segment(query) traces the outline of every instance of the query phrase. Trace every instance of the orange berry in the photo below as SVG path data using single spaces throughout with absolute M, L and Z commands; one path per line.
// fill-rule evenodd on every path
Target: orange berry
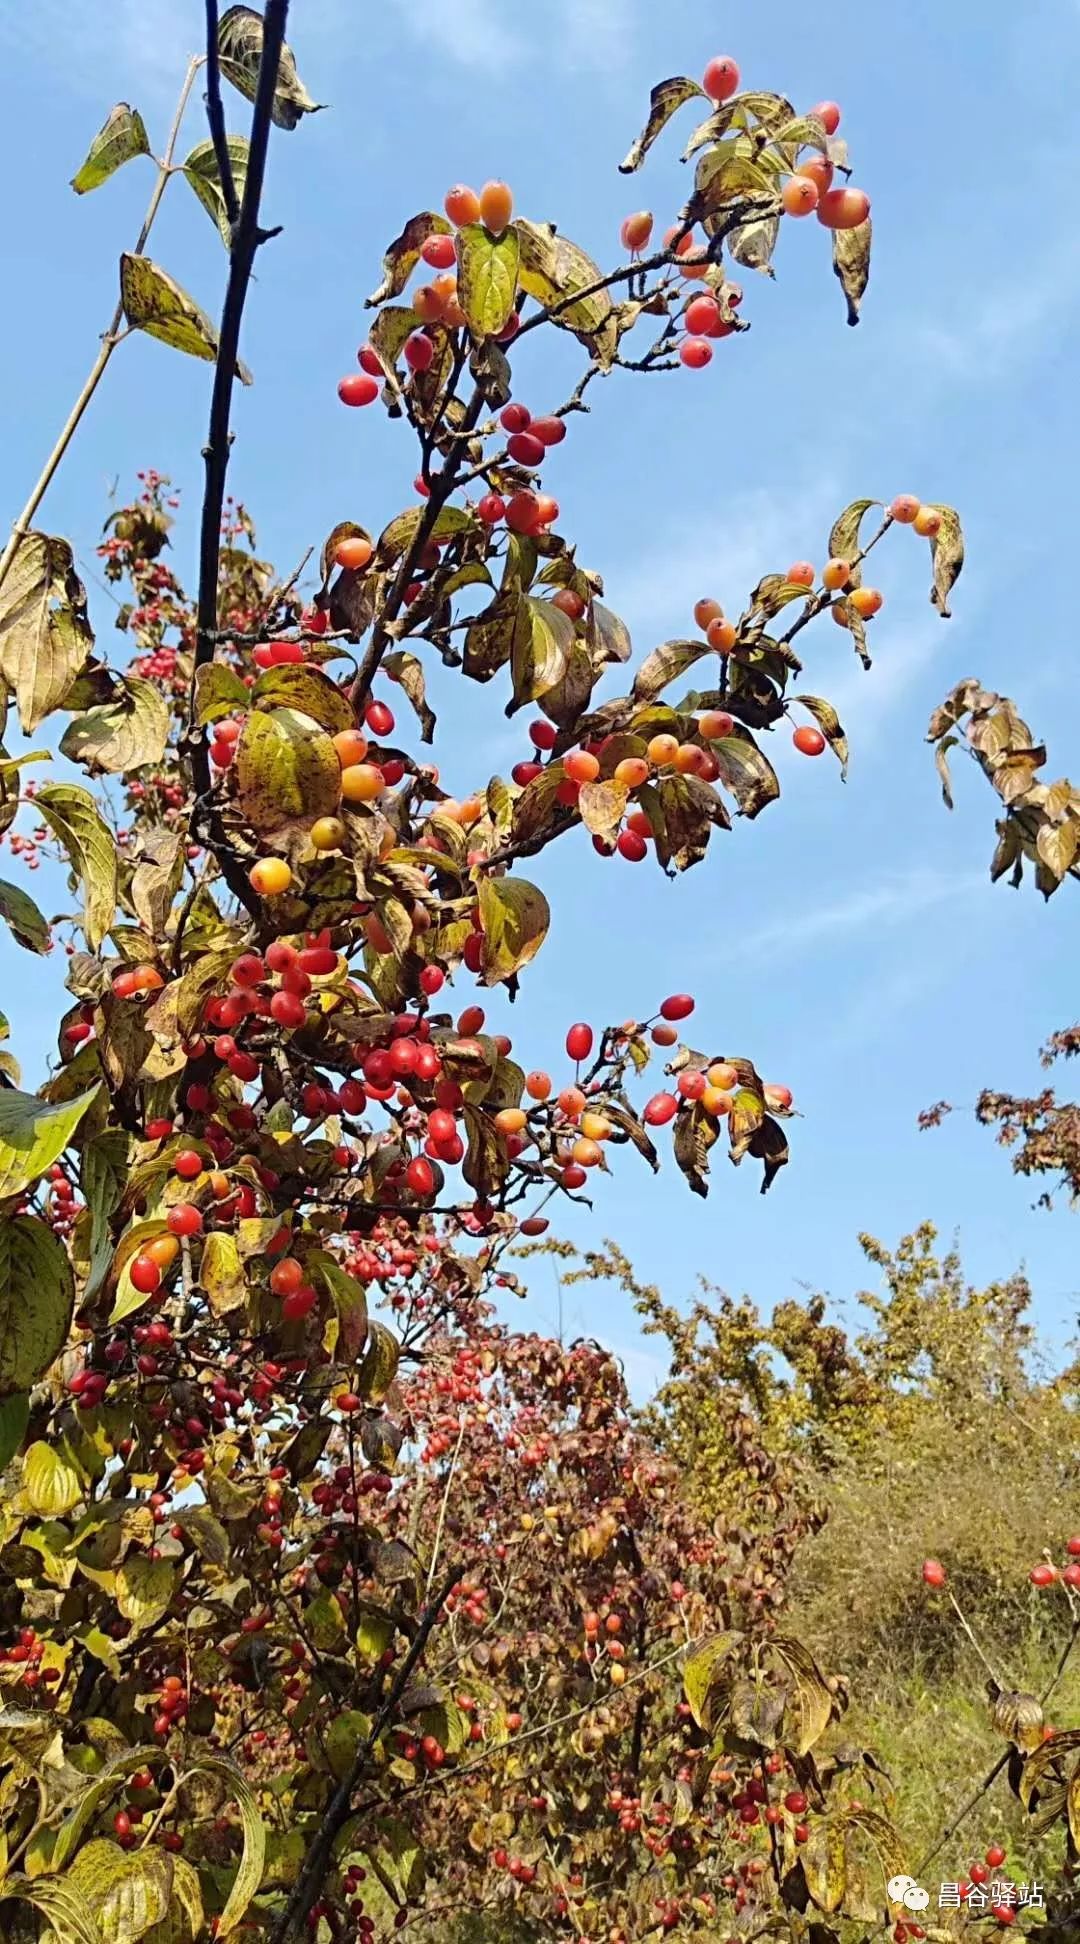
M 897 497 L 891 502 L 888 510 L 893 520 L 902 524 L 912 524 L 916 519 L 921 509 L 921 503 L 918 498 L 912 495 L 905 494 Z
M 582 1113 L 579 1126 L 582 1136 L 597 1143 L 610 1137 L 612 1130 L 611 1122 L 602 1114 L 587 1110 Z
M 735 1089 L 738 1084 L 738 1073 L 734 1066 L 726 1062 L 717 1062 L 707 1070 L 707 1080 L 709 1085 L 722 1092 L 727 1093 Z
M 320 851 L 328 851 L 340 848 L 346 838 L 346 827 L 340 818 L 327 816 L 316 820 L 308 834 L 314 848 Z
M 834 557 L 827 562 L 822 572 L 822 584 L 828 591 L 836 591 L 845 587 L 850 578 L 851 570 L 850 563 L 846 560 Z
M 698 627 L 705 631 L 713 621 L 723 618 L 723 611 L 721 606 L 717 601 L 703 598 L 696 602 L 694 608 L 694 618 Z
M 562 1090 L 558 1097 L 558 1104 L 560 1111 L 566 1119 L 577 1122 L 586 1105 L 586 1096 L 580 1088 L 571 1086 Z
M 852 590 L 847 599 L 850 606 L 865 620 L 878 612 L 882 606 L 884 597 L 878 589 L 865 587 L 859 587 Z
M 447 216 L 457 228 L 477 222 L 481 214 L 481 202 L 475 191 L 466 185 L 459 184 L 450 189 L 444 201 L 444 208 Z
M 788 179 L 781 192 L 781 202 L 785 212 L 794 217 L 807 217 L 818 207 L 820 193 L 818 185 L 808 175 L 795 174 Z
M 333 742 L 340 763 L 343 769 L 364 761 L 368 751 L 368 739 L 361 731 L 353 729 L 340 732 L 334 735 Z
M 336 547 L 334 558 L 337 566 L 350 570 L 360 570 L 367 566 L 372 557 L 374 549 L 370 540 L 360 534 L 344 538 Z
M 812 563 L 806 562 L 796 562 L 788 569 L 786 578 L 789 583 L 808 586 L 813 586 L 816 575 Z
M 589 751 L 580 750 L 571 752 L 563 759 L 563 767 L 566 775 L 579 784 L 587 783 L 593 781 L 599 776 L 600 766 L 598 758 Z
M 651 764 L 658 767 L 670 765 L 674 760 L 679 747 L 678 739 L 671 734 L 661 733 L 650 739 L 646 753 Z
M 651 212 L 640 211 L 625 218 L 620 229 L 620 239 L 623 247 L 636 254 L 645 249 L 649 242 L 653 227 L 653 217 Z
M 261 896 L 277 896 L 287 890 L 293 881 L 292 871 L 284 859 L 276 857 L 267 857 L 257 861 L 248 874 L 250 885 Z
M 176 1259 L 180 1251 L 180 1243 L 171 1233 L 155 1237 L 141 1252 L 153 1261 L 163 1271 L 168 1269 Z
M 383 773 L 375 764 L 357 763 L 346 767 L 342 772 L 341 782 L 342 796 L 348 802 L 371 802 L 386 788 Z
M 817 756 L 824 752 L 826 745 L 826 738 L 816 726 L 804 725 L 796 729 L 793 735 L 793 745 L 799 752 L 809 756 Z
M 681 774 L 699 774 L 704 759 L 705 753 L 698 744 L 686 742 L 678 745 L 673 760 L 675 769 Z
M 706 632 L 706 638 L 711 648 L 722 653 L 729 653 L 737 641 L 737 629 L 731 621 L 724 618 L 719 618 L 710 622 Z
M 602 1159 L 602 1149 L 594 1139 L 582 1137 L 573 1142 L 572 1153 L 572 1159 L 579 1167 L 588 1168 L 598 1166 Z
M 941 522 L 940 512 L 934 507 L 927 505 L 921 505 L 912 524 L 915 532 L 923 537 L 931 538 L 936 536 L 940 530 Z
M 700 1098 L 702 1107 L 709 1114 L 714 1117 L 720 1117 L 730 1112 L 732 1104 L 731 1095 L 727 1092 L 707 1084 Z
M 479 200 L 481 220 L 493 234 L 501 234 L 509 224 L 513 208 L 513 195 L 505 182 L 494 180 L 486 183 L 481 190 Z
M 527 1119 L 525 1111 L 520 1108 L 505 1108 L 494 1114 L 494 1125 L 499 1132 L 504 1135 L 518 1134 L 525 1128 Z
M 614 769 L 614 780 L 632 790 L 638 788 L 647 781 L 650 771 L 648 762 L 642 757 L 629 757 L 621 760 Z
M 420 286 L 414 293 L 412 299 L 412 308 L 418 318 L 425 323 L 434 323 L 443 321 L 447 300 L 434 281 L 431 285 Z
M 825 226 L 835 230 L 852 229 L 859 226 L 867 219 L 870 209 L 870 199 L 864 192 L 855 188 L 845 187 L 827 190 L 820 198 L 817 206 L 818 220 Z
M 798 174 L 814 183 L 819 191 L 819 196 L 829 190 L 833 181 L 834 165 L 825 156 L 815 153 L 799 160 L 798 167 Z
M 731 735 L 734 728 L 733 718 L 727 712 L 711 710 L 703 713 L 699 719 L 699 731 L 708 740 L 721 740 Z
M 547 1099 L 551 1093 L 552 1083 L 550 1076 L 542 1070 L 533 1070 L 526 1075 L 525 1088 L 530 1098 L 540 1101 Z

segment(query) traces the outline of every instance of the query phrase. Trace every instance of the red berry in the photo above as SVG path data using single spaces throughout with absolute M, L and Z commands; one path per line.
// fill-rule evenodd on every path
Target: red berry
M 678 1021 L 687 1017 L 694 1011 L 695 1002 L 689 994 L 674 994 L 663 1001 L 659 1010 L 661 1017 L 669 1021 Z
M 519 402 L 510 402 L 500 412 L 500 424 L 510 435 L 526 431 L 531 424 L 531 416 L 527 408 Z
M 1006 1859 L 1006 1850 L 999 1844 L 991 1844 L 985 1852 L 985 1860 L 991 1869 L 996 1869 L 1003 1865 Z
M 568 1030 L 566 1038 L 566 1050 L 569 1057 L 576 1062 L 587 1059 L 592 1051 L 594 1040 L 593 1030 L 587 1023 L 576 1023 Z
M 346 405 L 357 407 L 370 405 L 379 395 L 379 382 L 368 372 L 348 374 L 340 380 L 338 386 L 338 398 Z
M 543 461 L 545 450 L 544 442 L 537 437 L 529 430 L 510 436 L 507 449 L 510 457 L 518 463 L 531 469 L 538 467 Z
M 199 1209 L 190 1203 L 180 1203 L 171 1208 L 166 1218 L 167 1228 L 176 1237 L 189 1237 L 199 1234 L 203 1227 L 203 1218 Z
M 945 1586 L 947 1578 L 945 1567 L 937 1560 L 931 1558 L 924 1560 L 921 1571 L 924 1583 L 933 1588 L 939 1589 Z
M 710 363 L 713 355 L 712 346 L 705 337 L 687 337 L 682 342 L 679 349 L 679 358 L 684 365 L 692 369 L 702 369 Z
M 203 1162 L 201 1157 L 196 1151 L 189 1149 L 182 1149 L 176 1155 L 173 1162 L 174 1171 L 180 1178 L 188 1180 L 195 1179 L 203 1170 Z
M 432 364 L 435 348 L 432 339 L 423 332 L 414 332 L 405 341 L 403 352 L 406 363 L 414 373 L 425 373 Z
M 826 739 L 818 727 L 803 725 L 796 729 L 792 738 L 794 747 L 803 754 L 812 757 L 821 755 L 826 747 Z
M 738 66 L 731 57 L 715 57 L 707 65 L 701 82 L 706 93 L 715 103 L 721 103 L 733 96 L 739 87 L 740 73 Z
M 646 1124 L 659 1126 L 669 1122 L 675 1115 L 678 1110 L 678 1099 L 669 1092 L 661 1092 L 654 1095 L 647 1103 L 643 1112 L 643 1119 Z

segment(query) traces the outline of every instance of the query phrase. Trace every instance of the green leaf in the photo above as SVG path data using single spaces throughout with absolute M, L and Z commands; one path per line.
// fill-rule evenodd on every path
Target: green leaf
M 50 939 L 50 926 L 32 898 L 18 886 L 0 879 L 0 915 L 7 921 L 17 942 L 26 949 L 40 953 L 46 952 Z
M 346 696 L 321 669 L 306 665 L 284 664 L 265 671 L 257 680 L 245 701 L 245 707 L 271 709 L 277 706 L 287 706 L 309 717 L 332 735 L 355 727 L 354 713 Z
M 118 862 L 115 840 L 90 793 L 78 785 L 48 784 L 36 794 L 35 807 L 67 853 L 71 867 L 82 886 L 85 901 L 83 927 L 89 949 L 96 952 L 111 927 L 117 902 Z
M 715 652 L 703 638 L 693 640 L 676 639 L 661 644 L 646 657 L 635 677 L 632 691 L 635 701 L 653 701 L 670 682 L 682 676 L 702 658 Z
M 161 765 L 170 732 L 170 715 L 162 692 L 151 682 L 136 676 L 123 677 L 117 698 L 102 706 L 89 709 L 73 719 L 60 742 L 61 753 L 93 774 L 124 773 L 143 767 Z
M 613 779 L 598 780 L 583 785 L 579 793 L 577 805 L 582 821 L 591 834 L 599 837 L 614 845 L 627 804 L 629 795 L 627 787 Z
M 478 899 L 483 940 L 483 981 L 489 986 L 497 984 L 517 973 L 534 958 L 544 942 L 550 926 L 550 908 L 543 893 L 527 881 L 513 877 L 495 878 L 486 874 L 480 881 Z
M 208 316 L 179 284 L 160 266 L 145 257 L 125 253 L 121 258 L 121 299 L 125 318 L 131 328 L 141 330 L 171 347 L 208 362 L 214 362 L 218 354 L 217 334 Z M 237 360 L 236 375 L 244 384 L 251 384 L 250 372 Z
M 399 236 L 390 244 L 383 257 L 383 281 L 366 301 L 366 308 L 377 307 L 402 292 L 421 257 L 423 245 L 433 235 L 452 235 L 452 227 L 444 216 L 428 211 L 410 218 Z
M 222 75 L 249 101 L 254 102 L 262 53 L 264 32 L 262 16 L 246 5 L 234 5 L 221 17 L 218 30 L 219 62 Z M 314 101 L 299 78 L 294 58 L 288 44 L 283 44 L 272 108 L 272 118 L 276 126 L 286 130 L 295 129 L 304 114 L 318 112 L 323 105 Z
M 617 347 L 618 333 L 614 326 L 612 298 L 609 289 L 596 290 L 592 287 L 603 279 L 599 266 L 577 244 L 557 234 L 551 225 L 535 225 L 519 218 L 515 224 L 520 246 L 519 284 L 551 313 L 556 324 L 573 332 L 593 351 L 603 369 L 608 369 Z M 578 295 L 588 289 L 589 296 Z
M 328 1726 L 325 1737 L 326 1754 L 333 1774 L 337 1780 L 343 1779 L 352 1766 L 358 1748 L 372 1727 L 371 1717 L 356 1710 L 346 1710 L 334 1718 Z
M 396 1375 L 400 1354 L 400 1346 L 396 1337 L 384 1324 L 373 1318 L 370 1323 L 367 1346 L 356 1374 L 355 1387 L 358 1394 L 369 1404 L 379 1404 L 384 1401 Z
M 302 820 L 307 826 L 318 817 L 337 812 L 340 798 L 341 767 L 330 735 L 311 716 L 286 707 L 267 711 L 257 708 L 247 717 L 237 745 L 234 771 L 241 810 L 255 832 L 265 835 Z
M 377 543 L 378 555 L 390 564 L 406 553 L 415 540 L 425 513 L 424 507 L 414 507 L 396 516 L 383 531 Z M 453 506 L 444 506 L 439 512 L 430 535 L 433 540 L 443 540 L 472 529 L 475 523 L 471 515 L 463 509 Z
M 20 1448 L 26 1431 L 29 1419 L 29 1392 L 14 1392 L 0 1400 L 0 1473 L 4 1472 Z
M 673 115 L 690 100 L 707 98 L 699 84 L 686 77 L 674 77 L 657 83 L 651 90 L 649 112 L 645 127 L 620 165 L 620 172 L 626 174 L 636 171 L 640 166 L 646 154 Z
M 933 509 L 942 517 L 939 533 L 930 540 L 933 575 L 931 601 L 943 618 L 950 618 L 949 595 L 964 565 L 964 541 L 960 518 L 954 508 L 937 504 Z
M 401 687 L 412 706 L 420 725 L 422 742 L 433 743 L 437 717 L 427 701 L 423 666 L 418 657 L 406 650 L 397 650 L 383 657 L 382 671 Z
M 513 312 L 520 252 L 518 236 L 512 226 L 497 237 L 482 224 L 468 224 L 458 232 L 456 244 L 458 260 L 458 299 L 472 334 L 479 338 L 498 335 Z
M 97 1085 L 71 1100 L 50 1105 L 37 1097 L 12 1088 L 0 1089 L 0 1200 L 20 1194 L 43 1174 L 62 1154 L 99 1090 Z
M 75 1851 L 82 1837 L 97 1813 L 119 1784 L 154 1760 L 161 1752 L 153 1746 L 143 1746 L 114 1756 L 108 1760 L 60 1826 L 51 1860 L 53 1871 L 60 1871 Z M 115 1659 L 115 1649 L 111 1643 L 106 1643 Z
M 70 1326 L 75 1300 L 74 1276 L 67 1250 L 48 1224 L 32 1214 L 0 1219 L 0 1395 L 27 1390 L 44 1375 L 64 1347 Z
M 846 780 L 849 756 L 849 746 L 835 709 L 826 699 L 804 693 L 791 694 L 790 701 L 806 708 L 814 718 L 841 765 L 841 776 Z
M 734 798 L 742 815 L 753 820 L 768 803 L 780 796 L 779 782 L 771 764 L 747 732 L 737 726 L 731 735 L 710 745 L 720 768 L 720 781 Z
M 109 1944 L 136 1944 L 166 1916 L 169 1908 L 173 1877 L 172 1857 L 155 1847 L 128 1855 L 110 1840 L 96 1839 L 80 1850 L 70 1867 L 67 1878 L 85 1896 Z
M 198 1279 L 208 1298 L 215 1315 L 220 1315 L 241 1306 L 246 1299 L 247 1287 L 245 1272 L 236 1240 L 232 1235 L 224 1231 L 215 1231 L 205 1238 L 202 1251 Z
M 212 140 L 205 140 L 192 149 L 183 165 L 183 172 L 192 189 L 218 229 L 226 249 L 231 248 L 231 230 L 216 152 Z M 238 205 L 242 201 L 249 163 L 250 144 L 246 136 L 226 135 L 226 145 L 230 159 L 231 173 Z
M 511 665 L 514 705 L 519 706 L 541 697 L 562 680 L 576 638 L 573 620 L 551 602 L 533 595 L 521 596 L 518 619 L 514 628 L 511 649 Z
M 237 674 L 223 663 L 209 662 L 200 667 L 195 674 L 195 702 L 196 718 L 200 726 L 219 720 L 240 710 L 246 711 L 250 705 L 250 693 Z
M 228 1566 L 231 1552 L 229 1537 L 224 1525 L 205 1504 L 182 1508 L 177 1514 L 177 1520 L 194 1543 L 202 1559 L 213 1566 L 224 1569 Z
M 0 673 L 15 696 L 21 725 L 28 734 L 60 704 L 85 661 L 94 639 L 86 612 L 85 591 L 75 571 L 72 549 L 66 540 L 31 531 L 21 539 L 0 589 Z
M 821 1816 L 814 1819 L 810 1834 L 799 1853 L 806 1885 L 813 1902 L 825 1913 L 837 1912 L 843 1902 L 847 1883 L 847 1851 L 846 1830 L 842 1819 L 831 1816 Z
M 824 1676 L 813 1657 L 798 1639 L 775 1635 L 771 1643 L 771 1653 L 780 1663 L 788 1690 L 784 1714 L 784 1739 L 800 1757 L 806 1755 L 822 1736 L 832 1719 L 833 1701 Z
M 720 1673 L 742 1638 L 741 1634 L 731 1631 L 715 1635 L 695 1648 L 683 1665 L 683 1691 L 698 1727 L 707 1729 L 713 1725 L 715 1703 L 725 1683 Z
M 130 1621 L 135 1633 L 153 1625 L 167 1613 L 172 1602 L 178 1582 L 176 1570 L 168 1560 L 151 1560 L 147 1557 L 133 1554 L 126 1559 L 117 1573 L 116 1586 L 117 1603 L 122 1617 Z
M 77 1887 L 66 1878 L 40 1877 L 32 1879 L 21 1877 L 6 1877 L 2 1886 L 3 1898 L 26 1902 L 40 1910 L 50 1926 L 49 1936 L 58 1944 L 106 1944 L 96 1919 Z
M 55 1446 L 39 1441 L 30 1445 L 22 1460 L 22 1484 L 28 1500 L 34 1511 L 42 1518 L 59 1519 L 79 1505 L 85 1496 L 86 1486 L 65 1445 Z
M 335 1258 L 324 1250 L 308 1257 L 308 1272 L 316 1283 L 321 1282 L 330 1295 L 338 1316 L 339 1332 L 336 1353 L 338 1361 L 353 1362 L 363 1349 L 368 1330 L 367 1298 L 363 1286 L 341 1266 Z
M 855 326 L 859 323 L 861 301 L 869 282 L 872 232 L 872 219 L 868 216 L 863 223 L 852 229 L 833 230 L 832 253 L 834 273 L 839 280 L 846 299 L 848 325 Z
M 882 503 L 872 499 L 861 499 L 853 502 L 844 510 L 834 523 L 829 535 L 828 552 L 830 557 L 854 563 L 861 550 L 861 526 L 867 512 Z M 860 585 L 862 580 L 861 567 L 853 566 L 851 585 Z
M 172 904 L 183 878 L 185 855 L 180 833 L 158 826 L 137 837 L 135 852 L 137 860 L 130 884 L 130 893 L 137 917 L 145 932 L 153 939 L 165 933 Z
M 92 142 L 85 161 L 70 185 L 77 194 L 84 194 L 98 187 L 126 162 L 138 156 L 152 154 L 151 146 L 141 115 L 124 102 L 112 109 L 105 123 Z

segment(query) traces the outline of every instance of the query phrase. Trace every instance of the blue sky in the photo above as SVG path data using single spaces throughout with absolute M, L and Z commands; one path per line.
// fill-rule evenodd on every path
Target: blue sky
M 819 225 L 787 225 L 773 283 L 745 274 L 748 334 L 723 344 L 706 373 L 605 381 L 545 472 L 584 563 L 598 569 L 640 652 L 687 629 L 694 599 L 712 593 L 735 611 L 762 573 L 822 552 L 831 519 L 851 497 L 911 491 L 961 507 L 969 560 L 947 625 L 928 606 L 926 548 L 904 532 L 879 554 L 887 605 L 871 631 L 876 665 L 865 675 L 827 621 L 805 634 L 806 687 L 834 699 L 853 743 L 850 781 L 774 739 L 785 796 L 757 822 L 717 836 L 705 863 L 674 884 L 565 840 L 533 869 L 556 912 L 552 935 L 507 1024 L 528 1064 L 554 1062 L 569 1020 L 624 1018 L 682 987 L 698 995 L 695 1043 L 746 1054 L 797 1094 L 792 1163 L 764 1199 L 751 1172 L 718 1162 L 710 1201 L 696 1202 L 672 1168 L 654 1185 L 634 1156 L 623 1157 L 591 1220 L 565 1225 L 576 1238 L 610 1234 L 676 1299 L 701 1274 L 766 1306 L 811 1287 L 845 1300 L 864 1280 L 857 1231 L 891 1241 L 925 1217 L 958 1235 L 974 1279 L 1028 1266 L 1041 1325 L 1060 1344 L 1072 1336 L 1080 1287 L 1071 1214 L 1032 1212 L 1032 1193 L 967 1113 L 922 1136 L 915 1115 L 941 1095 L 968 1106 L 982 1085 L 1034 1086 L 1038 1044 L 1075 1015 L 1076 902 L 988 884 L 994 802 L 980 775 L 962 764 L 953 816 L 943 810 L 924 733 L 929 709 L 964 675 L 1014 695 L 1051 750 L 1049 777 L 1080 768 L 1071 625 L 1057 621 L 1075 592 L 1073 374 L 1066 363 L 1080 308 L 1080 244 L 1060 213 L 1080 145 L 1072 109 L 1080 10 L 1059 0 L 1015 10 L 963 0 L 880 10 L 841 0 L 824 15 L 784 0 L 715 10 L 681 0 L 559 0 L 511 9 L 492 0 L 386 0 L 374 18 L 343 0 L 295 0 L 289 34 L 308 88 L 332 109 L 273 142 L 265 216 L 285 233 L 261 254 L 242 346 L 257 383 L 236 401 L 232 487 L 253 509 L 264 553 L 289 568 L 342 517 L 376 527 L 410 501 L 416 459 L 400 426 L 336 404 L 336 378 L 351 368 L 384 243 L 453 181 L 507 176 L 522 214 L 551 219 L 593 254 L 614 262 L 621 216 L 646 205 L 667 221 L 687 191 L 677 158 L 693 109 L 632 180 L 616 173 L 657 79 L 733 53 L 748 85 L 842 102 L 856 179 L 873 196 L 876 261 L 861 328 L 848 331 Z M 4 231 L 11 290 L 2 325 L 9 403 L 0 463 L 3 504 L 15 512 L 86 370 L 116 297 L 116 256 L 135 239 L 151 180 L 139 163 L 80 203 L 66 186 L 111 103 L 123 97 L 141 107 L 159 149 L 203 9 L 197 0 L 111 0 L 108 28 L 70 0 L 0 10 L 10 155 L 21 158 Z M 147 464 L 168 472 L 185 493 L 173 564 L 192 582 L 209 368 L 138 339 L 122 346 L 41 515 L 90 565 L 108 490 Z M 444 780 L 462 793 L 523 754 L 524 732 L 502 718 L 504 693 L 436 679 Z M 183 181 L 171 185 L 151 250 L 213 313 L 220 307 L 225 254 Z M 36 962 L 0 937 L 0 990 L 29 1082 L 47 1058 L 61 968 Z M 565 1324 L 617 1343 L 640 1390 L 654 1369 L 622 1299 L 567 1293 Z M 559 403 L 578 374 L 571 340 L 533 333 L 518 390 L 535 411 Z M 524 1313 L 539 1328 L 554 1319 L 554 1279 L 543 1269 Z M 91 584 L 91 610 L 107 651 L 111 604 Z M 196 99 L 180 155 L 205 133 Z

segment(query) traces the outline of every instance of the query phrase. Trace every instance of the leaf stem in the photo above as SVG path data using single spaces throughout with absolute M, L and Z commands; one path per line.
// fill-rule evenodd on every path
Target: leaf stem
M 102 336 L 98 354 L 23 509 L 14 523 L 11 535 L 0 557 L 0 584 L 4 580 L 52 480 L 61 463 L 117 345 L 128 333 L 123 330 L 123 302 L 117 304 L 111 322 Z M 141 256 L 151 232 L 168 178 L 173 171 L 173 157 L 183 117 L 195 79 L 204 57 L 200 55 L 191 58 L 178 100 L 164 156 L 158 164 L 154 187 L 132 255 Z

